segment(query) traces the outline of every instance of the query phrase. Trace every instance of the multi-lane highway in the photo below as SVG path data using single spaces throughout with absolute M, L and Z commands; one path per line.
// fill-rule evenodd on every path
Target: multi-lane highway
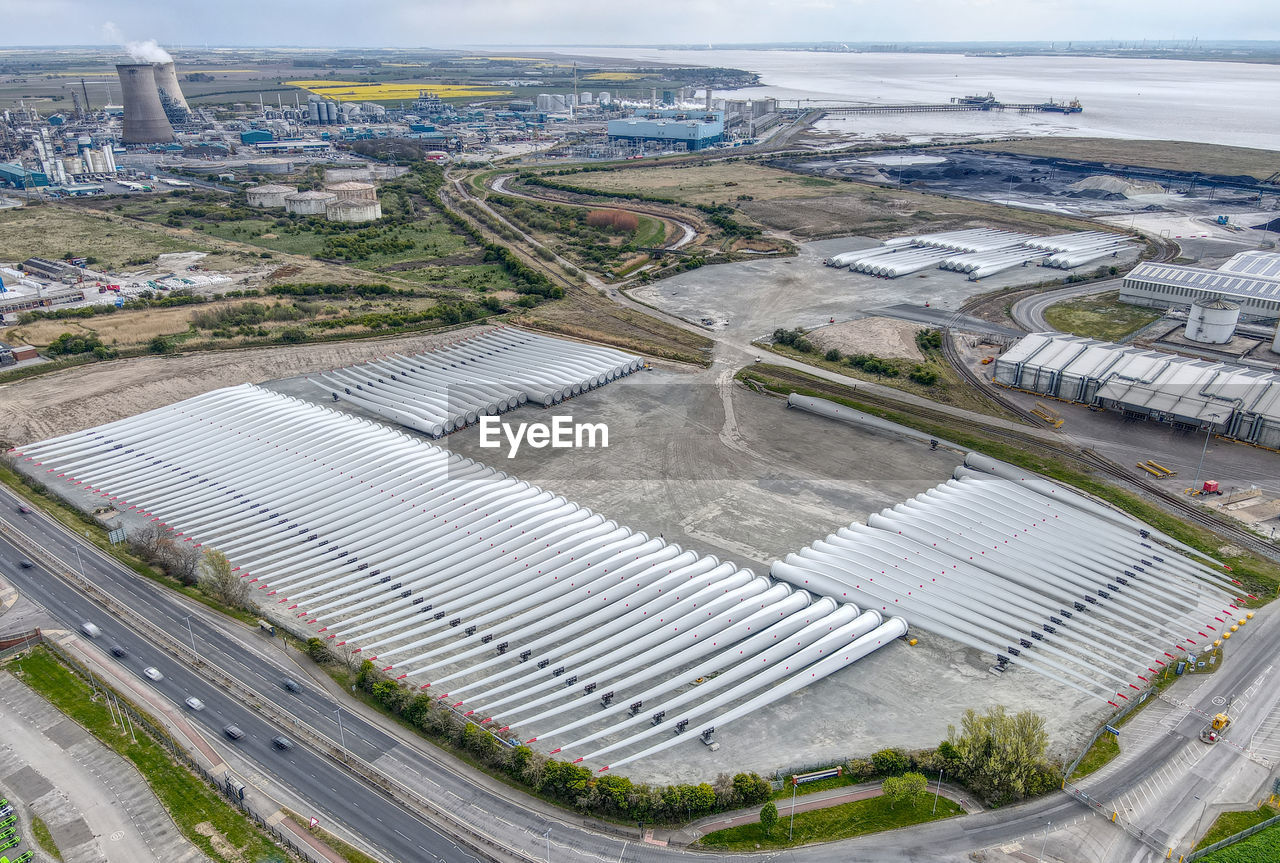
M 27 556 L 0 537 L 0 570 L 25 596 L 40 604 L 69 630 L 88 620 L 103 630 L 97 645 L 105 651 L 111 646 L 122 646 L 128 655 L 115 660 L 181 707 L 190 695 L 202 700 L 205 708 L 187 715 L 214 744 L 232 749 L 300 797 L 311 802 L 323 812 L 337 818 L 395 860 L 472 860 L 476 857 L 386 798 L 349 776 L 324 757 L 300 745 L 283 752 L 272 746 L 271 738 L 291 731 L 268 724 L 259 714 L 192 671 L 189 664 L 158 647 L 82 595 L 71 590 L 38 564 L 26 570 L 17 564 Z M 280 684 L 287 672 L 243 650 L 195 615 L 190 618 L 197 649 L 211 661 L 260 691 L 280 690 L 276 700 L 295 703 L 284 705 L 317 726 L 325 726 L 324 710 L 336 722 L 331 706 L 317 697 L 313 686 L 296 693 L 287 693 Z M 395 743 L 383 733 L 351 718 L 347 736 L 349 746 L 371 758 Z M 222 734 L 227 725 L 239 726 L 245 737 L 232 742 Z M 142 670 L 154 666 L 164 677 L 155 683 L 142 678 Z M 93 561 L 85 559 L 85 569 L 91 578 L 99 576 Z M 173 631 L 186 630 L 185 618 L 179 613 Z M 177 611 L 160 602 L 154 605 L 162 614 Z
M 98 645 L 122 644 L 130 655 L 119 661 L 136 674 L 152 664 L 166 676 L 153 686 L 180 706 L 188 694 L 200 698 L 207 707 L 190 716 L 212 738 L 219 738 L 225 724 L 236 724 L 246 732 L 240 742 L 221 740 L 262 772 L 382 851 L 390 861 L 473 860 L 476 854 L 444 835 L 448 825 L 433 826 L 301 744 L 282 754 L 270 745 L 273 735 L 289 734 L 205 679 L 181 659 L 158 648 L 68 584 L 39 566 L 24 570 L 17 563 L 26 556 L 7 541 L 0 541 L 0 570 L 22 592 L 73 631 L 89 619 L 104 630 Z M 548 809 L 544 804 L 469 775 L 442 754 L 381 729 L 357 713 L 343 709 L 341 733 L 354 755 L 445 807 L 452 814 L 529 860 L 543 860 L 548 828 L 555 860 L 667 862 L 688 852 L 636 842 L 635 833 L 611 835 L 587 828 L 575 817 Z M 84 575 L 99 588 L 184 643 L 193 640 L 202 659 L 239 680 L 303 722 L 338 742 L 337 702 L 325 689 L 307 682 L 297 694 L 284 689 L 282 679 L 298 674 L 280 663 L 255 637 L 102 555 L 41 513 L 17 514 L 19 500 L 5 488 L 0 491 L 0 519 L 72 567 L 83 565 Z M 799 849 L 788 854 L 795 861 L 891 861 L 963 859 L 970 850 L 996 846 L 1044 832 L 1046 825 L 1077 821 L 1088 811 L 1072 798 L 1055 794 L 1020 806 L 829 845 Z M 1232 660 L 1193 695 L 1203 700 L 1243 691 L 1280 638 L 1269 608 L 1232 643 Z M 1114 798 L 1149 780 L 1178 746 L 1163 743 L 1146 758 L 1106 777 L 1105 787 L 1089 788 L 1094 797 Z M 1111 859 L 1141 859 L 1146 848 L 1096 816 L 1091 820 Z

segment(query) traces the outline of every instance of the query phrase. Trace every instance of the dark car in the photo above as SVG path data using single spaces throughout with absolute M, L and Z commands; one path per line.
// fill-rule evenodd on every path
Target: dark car
M 227 725 L 223 730 L 225 735 L 232 740 L 239 740 L 244 736 L 244 732 L 235 725 Z
M 23 569 L 29 569 L 33 567 L 33 562 L 24 559 L 19 561 L 19 566 Z
M 293 742 L 286 737 L 282 736 L 275 736 L 271 742 L 275 748 L 282 751 L 289 751 L 293 746 Z
M 128 652 L 126 648 L 118 644 L 113 644 L 109 649 L 111 654 L 118 658 L 124 658 L 128 656 Z
M 33 511 L 30 508 L 24 505 L 20 505 L 18 508 L 18 512 L 22 514 L 29 514 Z
M 299 692 L 301 687 L 299 683 L 291 678 L 286 678 L 282 680 L 282 687 L 290 692 Z

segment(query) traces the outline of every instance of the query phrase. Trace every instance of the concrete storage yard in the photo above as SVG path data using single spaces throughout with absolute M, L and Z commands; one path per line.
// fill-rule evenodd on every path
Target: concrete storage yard
M 522 407 L 505 418 L 510 422 L 547 421 L 554 415 L 572 415 L 577 421 L 608 422 L 611 432 L 610 449 L 584 453 L 526 449 L 509 461 L 499 451 L 479 448 L 476 427 L 446 437 L 444 445 L 560 494 L 637 530 L 766 573 L 771 560 L 934 485 L 948 476 L 960 456 L 884 435 L 873 434 L 786 409 L 780 400 L 752 393 L 723 380 L 714 370 L 689 374 L 660 371 L 638 374 L 544 410 Z M 773 770 L 867 752 L 886 746 L 934 746 L 965 708 L 1004 704 L 1013 709 L 1035 709 L 1047 717 L 1055 748 L 1068 749 L 1088 727 L 1099 702 L 1068 695 L 1034 674 L 1016 669 L 999 678 L 987 673 L 994 658 L 917 629 L 918 646 L 895 642 L 843 671 L 731 725 L 717 736 L 722 748 L 714 754 L 692 741 L 623 769 L 629 775 L 654 781 L 709 779 L 724 770 Z M 273 383 L 272 388 L 336 407 L 303 378 Z M 71 493 L 80 505 L 101 503 L 97 496 Z M 359 414 L 359 409 L 340 404 L 336 408 Z
M 729 264 L 686 272 L 630 292 L 636 299 L 692 322 L 699 322 L 737 337 L 756 339 L 778 328 L 809 328 L 859 317 L 879 308 L 903 304 L 955 310 L 969 297 L 1001 288 L 1059 280 L 1065 275 L 1064 271 L 1034 266 L 1018 267 L 975 282 L 962 274 L 932 268 L 891 280 L 822 265 L 824 260 L 838 253 L 877 247 L 881 241 L 860 236 L 811 242 L 800 246 L 796 257 Z M 1114 260 L 1125 264 L 1137 257 L 1137 246 Z M 1091 271 L 1096 264 L 1082 268 Z

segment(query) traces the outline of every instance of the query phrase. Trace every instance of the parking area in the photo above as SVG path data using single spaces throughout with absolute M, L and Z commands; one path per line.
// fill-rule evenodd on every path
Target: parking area
M 147 784 L 130 765 L 6 672 L 0 674 L 0 726 L 6 730 L 0 743 L 0 787 L 23 815 L 25 844 L 6 852 L 11 857 L 35 845 L 28 839 L 31 814 L 42 818 L 66 863 L 197 863 L 208 859 L 181 835 Z

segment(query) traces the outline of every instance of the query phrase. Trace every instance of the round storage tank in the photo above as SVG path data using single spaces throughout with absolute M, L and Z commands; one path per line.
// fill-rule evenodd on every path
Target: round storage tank
M 1196 300 L 1191 305 L 1186 328 L 1186 337 L 1191 341 L 1207 344 L 1224 344 L 1230 341 L 1233 336 L 1240 317 L 1240 305 L 1221 297 L 1209 300 Z
M 286 195 L 284 201 L 285 208 L 288 212 L 304 215 L 314 215 L 325 216 L 327 212 L 327 206 L 337 200 L 333 194 L 319 191 L 303 191 Z
M 343 200 L 339 199 L 329 203 L 326 208 L 326 216 L 329 220 L 348 222 L 360 222 L 376 220 L 382 215 L 379 201 L 353 200 Z
M 376 188 L 373 184 L 359 181 L 347 181 L 327 185 L 325 190 L 333 194 L 338 200 L 349 201 L 356 201 L 377 202 Z
M 287 195 L 296 193 L 296 187 L 273 184 L 269 184 L 250 188 L 246 192 L 247 203 L 250 207 L 265 208 L 284 207 Z

